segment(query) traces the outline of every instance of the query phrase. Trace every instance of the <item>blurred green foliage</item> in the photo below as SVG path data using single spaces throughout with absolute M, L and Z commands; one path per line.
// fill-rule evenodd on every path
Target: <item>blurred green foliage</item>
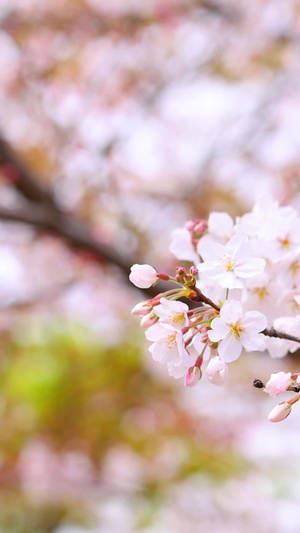
M 224 445 L 221 451 L 205 429 L 205 422 L 182 409 L 177 398 L 178 390 L 171 381 L 160 380 L 151 373 L 144 363 L 138 337 L 131 331 L 130 340 L 113 346 L 105 346 L 94 333 L 81 324 L 56 320 L 46 325 L 35 320 L 31 323 L 20 324 L 1 339 L 2 362 L 1 367 L 1 394 L 0 401 L 1 423 L 0 443 L 1 457 L 0 483 L 2 488 L 2 507 L 0 523 L 0 531 L 40 533 L 54 531 L 58 524 L 67 517 L 74 520 L 74 509 L 82 508 L 78 517 L 85 518 L 85 502 L 80 500 L 80 495 L 65 494 L 63 499 L 57 486 L 57 499 L 52 495 L 48 502 L 43 500 L 29 503 L 19 467 L 20 455 L 34 441 L 45 443 L 58 457 L 63 453 L 80 451 L 91 461 L 98 484 L 100 474 L 110 450 L 119 448 L 142 460 L 144 471 L 136 489 L 139 496 L 155 505 L 172 483 L 179 482 L 196 473 L 201 472 L 219 480 L 243 471 L 246 465 Z M 14 505 L 23 510 L 19 513 L 13 513 Z M 86 509 L 86 519 L 91 511 Z

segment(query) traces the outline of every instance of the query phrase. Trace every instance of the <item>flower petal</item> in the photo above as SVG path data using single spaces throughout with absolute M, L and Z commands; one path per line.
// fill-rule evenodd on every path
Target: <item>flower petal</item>
M 240 301 L 236 300 L 230 300 L 225 302 L 221 309 L 220 314 L 220 318 L 224 321 L 229 324 L 233 324 L 237 322 L 241 319 L 243 314 L 242 305 Z
M 208 331 L 208 335 L 209 339 L 213 342 L 217 342 L 224 338 L 229 332 L 230 328 L 221 318 L 217 317 L 218 318 L 213 319 L 211 323 L 211 325 L 212 329 Z
M 220 358 L 224 361 L 228 363 L 233 361 L 237 359 L 240 355 L 242 350 L 242 345 L 240 341 L 232 334 L 228 334 L 221 342 L 219 345 L 218 351 Z

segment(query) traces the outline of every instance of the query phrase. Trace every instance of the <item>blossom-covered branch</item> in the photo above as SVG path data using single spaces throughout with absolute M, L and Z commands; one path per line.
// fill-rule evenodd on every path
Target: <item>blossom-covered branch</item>
M 268 351 L 272 357 L 280 357 L 299 348 L 300 340 L 298 333 L 300 326 L 300 218 L 293 207 L 280 207 L 271 197 L 262 197 L 251 211 L 234 221 L 227 213 L 211 213 L 207 221 L 197 219 L 186 222 L 185 227 L 173 231 L 170 249 L 179 259 L 194 263 L 188 272 L 182 267 L 178 267 L 174 276 L 160 273 L 152 266 L 135 264 L 131 269 L 130 280 L 139 288 L 146 288 L 156 284 L 160 280 L 177 282 L 177 287 L 135 306 L 132 313 L 142 316 L 141 325 L 146 328 L 146 337 L 152 344 L 149 349 L 155 361 L 167 364 L 169 374 L 176 378 L 184 377 L 185 385 L 189 387 L 196 385 L 202 376 L 202 366 L 206 363 L 205 373 L 209 381 L 217 385 L 223 384 L 228 374 L 228 364 L 237 359 L 243 351 Z M 274 397 L 285 391 L 300 392 L 300 374 L 278 372 L 265 385 L 257 379 L 255 385 Z M 269 420 L 276 422 L 285 419 L 291 411 L 291 406 L 299 400 L 299 394 L 288 401 L 280 403 L 269 415 Z M 184 297 L 202 305 L 191 309 L 179 300 Z

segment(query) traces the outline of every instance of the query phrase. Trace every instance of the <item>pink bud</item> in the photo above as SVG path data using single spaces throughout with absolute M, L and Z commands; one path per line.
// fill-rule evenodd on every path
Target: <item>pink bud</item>
M 275 374 L 271 374 L 271 376 L 265 386 L 264 391 L 274 398 L 279 394 L 286 391 L 291 384 L 292 380 L 291 379 L 291 374 L 289 371 L 288 373 L 284 372 L 279 372 Z
M 131 313 L 136 315 L 143 316 L 149 313 L 152 309 L 152 305 L 147 301 L 143 301 L 134 306 L 134 307 L 131 312 Z
M 155 313 L 151 312 L 142 317 L 140 325 L 143 327 L 149 327 L 158 321 L 158 317 Z
M 201 369 L 196 366 L 192 367 L 190 367 L 187 371 L 185 377 L 185 386 L 188 387 L 192 387 L 196 385 L 201 378 L 202 374 Z
M 148 288 L 156 282 L 158 278 L 158 274 L 157 270 L 153 267 L 147 264 L 134 264 L 131 268 L 131 272 L 129 278 L 132 283 L 139 288 Z
M 198 273 L 198 269 L 194 266 L 192 266 L 190 270 L 191 274 L 194 276 L 196 276 Z
M 272 422 L 279 422 L 287 418 L 291 411 L 291 405 L 287 402 L 281 402 L 273 408 L 271 412 L 269 413 L 268 420 Z
M 207 376 L 207 377 L 211 383 L 219 386 L 223 385 L 224 382 L 227 377 L 228 373 L 228 367 L 226 363 L 225 363 L 218 355 L 211 358 L 206 368 L 205 372 Z
M 189 231 L 193 231 L 193 230 L 195 226 L 199 221 L 198 219 L 193 219 L 195 220 L 189 220 L 185 222 L 185 228 Z
M 197 223 L 194 228 L 194 232 L 199 233 L 203 233 L 207 230 L 208 226 L 207 222 L 202 220 Z

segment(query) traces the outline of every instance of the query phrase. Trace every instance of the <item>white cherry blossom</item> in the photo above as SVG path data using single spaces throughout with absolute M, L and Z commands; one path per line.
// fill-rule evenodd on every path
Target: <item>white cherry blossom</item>
M 208 233 L 214 237 L 221 241 L 219 242 L 225 243 L 230 240 L 233 234 L 234 228 L 234 222 L 232 218 L 228 213 L 222 212 L 213 212 L 209 215 L 208 222 Z
M 189 310 L 189 306 L 182 302 L 169 300 L 165 298 L 161 298 L 159 305 L 155 307 L 155 313 L 159 318 L 160 323 L 170 324 L 172 326 L 176 329 L 181 329 L 189 325 L 189 321 L 187 313 Z
M 280 207 L 276 200 L 274 200 L 271 196 L 266 194 L 260 197 L 253 207 L 252 212 L 247 213 L 237 220 L 238 228 L 246 235 L 256 238 L 269 239 L 275 238 L 282 225 L 287 220 L 296 219 L 297 213 L 293 207 L 289 206 Z
M 226 362 L 231 362 L 237 359 L 240 355 L 243 347 L 248 351 L 261 350 L 265 349 L 264 337 L 259 333 L 267 327 L 267 319 L 262 313 L 255 311 L 243 312 L 242 306 L 240 302 L 236 300 L 231 300 L 225 302 L 220 311 L 220 316 L 212 320 L 211 325 L 212 329 L 208 331 L 208 337 L 213 342 L 219 342 L 218 351 L 220 358 Z
M 244 279 L 252 277 L 263 272 L 265 265 L 265 260 L 261 258 L 257 258 L 251 257 L 252 253 L 251 246 L 243 236 L 239 235 L 234 235 L 225 246 L 215 242 L 209 237 L 205 237 L 201 239 L 198 245 L 198 252 L 205 261 L 197 266 L 199 273 L 203 273 L 208 277 L 216 281 L 221 287 L 231 289 L 244 287 Z
M 168 324 L 163 324 L 157 323 L 150 327 L 145 333 L 146 339 L 153 342 L 149 349 L 154 360 L 162 364 L 167 364 L 169 375 L 175 378 L 179 378 L 184 376 L 187 369 L 191 366 L 191 362 L 189 354 L 184 345 L 184 340 L 182 332 Z
M 193 244 L 191 238 L 191 233 L 185 228 L 180 228 L 173 230 L 171 234 L 172 240 L 169 249 L 174 255 L 177 259 L 185 261 L 196 262 L 200 260 L 196 252 Z
M 148 288 L 156 282 L 158 278 L 157 274 L 158 274 L 157 270 L 153 267 L 147 264 L 134 264 L 131 268 L 131 272 L 129 278 L 132 283 L 139 288 Z
M 219 386 L 223 385 L 227 377 L 228 373 L 228 366 L 226 362 L 221 359 L 217 354 L 216 356 L 212 357 L 209 362 L 206 368 L 205 373 L 207 377 L 211 383 Z

